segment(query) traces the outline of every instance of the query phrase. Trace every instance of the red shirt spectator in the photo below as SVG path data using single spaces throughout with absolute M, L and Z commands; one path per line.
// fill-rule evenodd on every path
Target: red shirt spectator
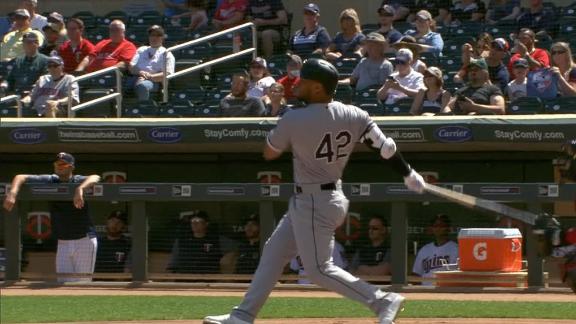
M 546 50 L 538 48 L 534 48 L 533 52 L 529 54 L 530 57 L 543 65 L 540 67 L 531 65 L 530 68 L 531 71 L 536 70 L 542 68 L 550 67 L 550 61 L 548 53 Z M 508 69 L 510 73 L 512 79 L 514 78 L 513 71 L 513 65 L 515 61 L 521 58 L 520 54 L 516 53 L 509 59 Z
M 248 6 L 248 0 L 224 0 L 217 8 L 213 18 L 212 23 L 218 30 L 221 30 L 229 28 L 239 24 L 243 22 L 245 17 L 245 13 Z
M 95 47 L 90 41 L 86 39 L 82 39 L 80 43 L 77 47 L 73 47 L 70 40 L 67 41 L 59 47 L 58 52 L 64 61 L 64 72 L 71 73 L 75 71 L 78 66 L 86 56 L 94 55 Z
M 514 47 L 513 51 L 515 54 L 510 58 L 508 68 L 510 75 L 510 80 L 515 78 L 513 67 L 514 62 L 520 58 L 525 58 L 528 62 L 530 67 L 530 71 L 539 70 L 537 69 L 550 67 L 550 58 L 547 51 L 535 47 L 535 33 L 531 29 L 523 28 L 518 34 L 518 41 Z
M 101 41 L 95 46 L 95 50 L 92 56 L 93 60 L 87 68 L 86 72 L 92 72 L 113 66 L 121 62 L 125 62 L 128 65 L 136 53 L 137 49 L 133 43 L 125 39 L 119 43 L 114 43 L 109 38 Z
M 287 100 L 291 100 L 296 99 L 295 95 L 293 93 L 293 87 L 300 81 L 300 77 L 291 78 L 287 75 L 276 81 L 279 83 L 283 85 L 284 87 L 284 96 Z
M 291 54 L 288 61 L 286 66 L 287 74 L 283 77 L 277 81 L 284 86 L 284 98 L 289 101 L 292 101 L 296 99 L 295 95 L 293 93 L 293 88 L 300 80 L 300 70 L 302 66 L 302 59 L 297 55 Z

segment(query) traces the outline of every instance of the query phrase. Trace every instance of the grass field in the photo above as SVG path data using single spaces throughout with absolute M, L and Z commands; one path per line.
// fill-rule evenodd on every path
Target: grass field
M 228 311 L 241 300 L 237 297 L 195 297 L 173 296 L 1 296 L 0 301 L 0 323 L 64 322 L 131 320 L 168 320 L 199 319 L 208 314 L 217 314 Z M 556 319 L 576 319 L 576 307 L 571 302 L 515 302 L 447 301 L 442 300 L 430 301 L 413 300 L 406 303 L 406 309 L 400 317 L 427 318 L 513 318 Z M 361 305 L 342 298 L 270 298 L 259 318 L 307 318 L 331 317 L 335 318 L 346 317 L 374 317 L 371 313 Z

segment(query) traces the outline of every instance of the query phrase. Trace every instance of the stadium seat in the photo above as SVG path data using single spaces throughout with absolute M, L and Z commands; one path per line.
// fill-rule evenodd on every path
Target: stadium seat
M 98 19 L 92 12 L 88 11 L 80 11 L 75 13 L 71 16 L 74 18 L 77 18 L 83 21 L 86 30 L 92 29 L 97 27 Z
M 377 104 L 378 102 L 377 95 L 377 91 L 378 91 L 380 87 L 378 86 L 374 86 L 376 87 L 371 87 L 366 89 L 360 90 L 355 92 L 352 101 L 353 104 L 359 106 L 363 104 Z
M 163 17 L 159 12 L 155 11 L 145 11 L 135 17 L 131 17 L 130 20 L 130 25 L 133 26 L 143 26 L 148 27 L 154 25 L 162 25 L 163 23 Z
M 380 28 L 379 24 L 375 23 L 369 23 L 365 24 L 362 24 L 361 29 L 362 29 L 362 33 L 366 35 L 379 29 Z
M 384 105 L 385 113 L 386 115 L 393 116 L 406 116 L 410 115 L 410 110 L 413 102 L 413 98 L 409 97 L 404 97 L 406 98 L 401 98 L 397 100 L 394 104 L 386 105 Z
M 371 116 L 381 116 L 385 115 L 385 110 L 381 104 L 377 103 L 363 103 L 358 105 L 359 108 L 367 112 Z
M 460 57 L 462 51 L 461 46 L 462 48 L 463 43 L 461 39 L 451 39 L 445 41 L 442 53 L 443 53 L 443 56 L 449 57 L 453 59 L 456 59 L 456 57 Z
M 161 117 L 177 118 L 184 117 L 194 117 L 196 114 L 196 106 L 188 100 L 171 100 L 170 102 L 162 106 L 159 110 L 158 116 Z
M 217 117 L 221 116 L 221 110 L 219 105 L 205 105 L 207 106 L 202 106 L 195 108 L 195 116 L 198 117 L 204 117 L 208 118 L 209 117 Z
M 210 44 L 206 43 L 205 44 L 201 44 L 183 49 L 178 51 L 174 53 L 176 60 L 176 65 L 183 64 L 188 65 L 192 64 L 194 65 L 202 63 L 205 60 L 211 58 L 212 50 Z
M 493 25 L 486 25 L 484 30 L 489 33 L 495 38 L 502 37 L 508 40 L 509 35 L 512 33 L 517 32 L 518 28 L 517 22 L 514 20 L 502 20 Z
M 336 89 L 335 100 L 348 104 L 352 103 L 352 99 L 354 94 L 354 91 L 352 87 L 348 85 L 338 85 Z
M 205 104 L 209 106 L 214 106 L 218 105 L 219 106 L 221 100 L 225 97 L 226 93 L 217 88 L 207 91 L 205 99 Z
M 107 26 L 99 26 L 95 28 L 90 30 L 86 30 L 85 34 L 86 38 L 92 42 L 94 44 L 96 44 L 104 39 L 110 38 L 109 37 L 109 27 Z
M 17 104 L 15 101 L 12 101 L 8 102 L 0 103 L 0 118 L 17 117 Z
M 482 23 L 469 21 L 470 22 L 464 22 L 460 25 L 455 27 L 450 27 L 449 32 L 450 38 L 455 37 L 464 37 L 462 36 L 476 37 L 484 30 L 484 26 Z
M 542 113 L 544 107 L 542 101 L 537 97 L 520 97 L 512 102 L 507 106 L 506 113 L 511 115 L 514 114 L 535 114 Z
M 125 105 L 122 112 L 122 116 L 128 118 L 156 117 L 158 113 L 158 106 L 156 102 L 152 100 L 146 101 L 139 101 L 134 104 L 129 103 Z
M 351 76 L 352 72 L 358 63 L 358 59 L 354 58 L 343 58 L 335 62 L 335 65 L 339 72 L 341 78 L 345 78 Z
M 437 62 L 437 66 L 441 69 L 442 69 L 445 74 L 451 72 L 457 72 L 460 68 L 462 64 L 461 59 L 450 56 L 443 56 L 438 58 Z
M 558 40 L 561 40 L 571 42 L 576 32 L 576 17 L 572 17 L 568 18 L 564 18 L 559 21 L 559 31 L 557 37 Z
M 165 27 L 165 47 L 170 47 L 184 42 L 188 40 L 188 35 L 186 31 L 181 28 L 183 27 L 177 26 L 172 26 L 168 25 L 170 26 Z
M 120 20 L 124 22 L 124 24 L 128 26 L 130 21 L 128 16 L 126 12 L 119 10 L 115 10 L 117 11 L 112 11 L 103 16 L 100 20 L 99 18 L 99 24 L 103 24 L 106 25 L 110 24 L 111 21 L 116 20 Z
M 126 38 L 132 42 L 138 47 L 145 44 L 148 44 L 148 26 L 143 26 L 139 25 L 141 26 L 133 26 L 129 27 L 126 31 Z
M 419 59 L 424 62 L 427 66 L 436 66 L 438 58 L 435 53 L 429 52 L 423 52 L 419 54 Z
M 560 97 L 550 100 L 546 100 L 544 103 L 544 108 L 546 113 L 557 114 L 571 114 L 576 113 L 576 97 Z
M 280 75 L 284 75 L 286 70 L 286 65 L 289 58 L 288 56 L 284 54 L 279 54 L 281 55 L 275 55 L 271 57 L 268 61 L 268 70 L 269 68 L 271 74 L 274 76 L 275 73 Z
M 194 86 L 187 89 L 178 90 L 171 93 L 170 102 L 173 103 L 183 101 L 187 101 L 194 105 L 204 104 L 206 94 L 206 90 L 198 86 Z

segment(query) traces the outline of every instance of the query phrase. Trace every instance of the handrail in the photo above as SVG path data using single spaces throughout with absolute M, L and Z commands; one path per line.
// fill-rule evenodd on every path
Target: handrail
M 15 100 L 17 104 L 17 117 L 20 118 L 22 117 L 22 104 L 20 100 L 20 96 L 18 95 L 8 95 L 10 96 L 0 97 L 0 103 L 2 103 L 10 101 Z
M 117 118 L 121 118 L 122 96 L 122 74 L 119 68 L 115 66 L 96 71 L 80 76 L 75 77 L 72 83 L 82 81 L 105 74 L 107 74 L 113 71 L 115 72 L 116 80 L 116 92 L 105 96 L 82 103 L 73 107 L 72 92 L 72 86 L 68 87 L 68 106 L 67 104 L 68 117 L 70 118 L 74 117 L 76 111 L 95 105 L 101 102 L 113 99 L 116 99 L 116 112 Z
M 256 27 L 251 21 L 222 31 L 221 31 L 181 44 L 176 45 L 169 48 L 164 52 L 164 66 L 162 83 L 163 87 L 163 101 L 165 104 L 168 100 L 169 94 L 168 86 L 169 80 L 195 71 L 209 67 L 216 64 L 234 59 L 240 56 L 252 53 L 252 57 L 255 58 L 257 53 L 256 51 L 257 45 L 257 34 Z M 169 76 L 167 72 L 167 57 L 169 53 L 179 50 L 211 40 L 238 30 L 250 27 L 252 31 L 252 47 L 247 49 L 218 58 L 174 73 Z

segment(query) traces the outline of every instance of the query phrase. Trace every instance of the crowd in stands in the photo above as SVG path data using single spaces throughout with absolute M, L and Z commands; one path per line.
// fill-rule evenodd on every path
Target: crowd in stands
M 527 8 L 521 8 L 519 0 L 460 0 L 456 1 L 402 0 L 384 0 L 374 11 L 374 24 L 363 24 L 356 10 L 349 8 L 342 11 L 338 17 L 340 28 L 333 36 L 321 23 L 321 14 L 320 4 L 306 3 L 301 12 L 303 25 L 289 34 L 292 13 L 288 13 L 281 0 L 163 0 L 165 11 L 155 19 L 113 15 L 94 24 L 95 17 L 78 14 L 68 18 L 57 12 L 48 13 L 44 16 L 37 12 L 38 0 L 21 0 L 17 8 L 7 17 L 0 18 L 0 70 L 0 95 L 17 94 L 37 116 L 65 117 L 68 102 L 79 103 L 83 93 L 68 75 L 76 76 L 114 66 L 123 71 L 126 95 L 140 102 L 159 101 L 164 76 L 174 73 L 179 60 L 177 53 L 165 55 L 167 47 L 193 39 L 192 33 L 207 34 L 250 21 L 257 26 L 259 56 L 243 67 L 245 71 L 233 71 L 229 82 L 210 86 L 224 95 L 214 105 L 213 115 L 233 117 L 244 116 L 280 116 L 288 110 L 301 106 L 294 93 L 303 59 L 321 57 L 330 61 L 342 72 L 336 95 L 338 100 L 357 105 L 373 114 L 424 115 L 451 114 L 494 114 L 523 113 L 506 108 L 523 97 L 537 98 L 542 109 L 525 113 L 543 112 L 547 103 L 561 97 L 576 97 L 576 71 L 569 40 L 571 27 L 576 25 L 573 6 L 558 8 L 541 0 L 531 0 Z M 244 34 L 234 33 L 231 40 L 236 50 L 250 41 Z M 92 32 L 102 23 L 108 24 L 107 37 L 101 33 L 94 39 Z M 66 87 L 73 87 L 71 100 Z M 185 35 L 177 40 L 169 35 Z M 212 89 L 199 91 L 203 96 Z M 376 106 L 385 107 L 379 110 L 371 109 Z

